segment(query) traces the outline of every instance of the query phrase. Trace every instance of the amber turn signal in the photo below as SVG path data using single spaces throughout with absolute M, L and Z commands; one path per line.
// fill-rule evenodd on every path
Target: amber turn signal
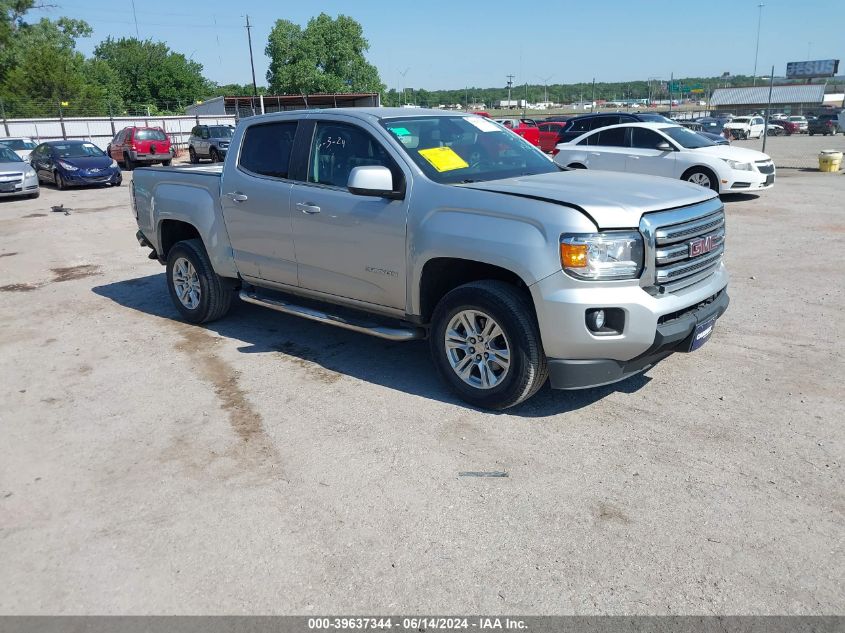
M 560 244 L 560 256 L 563 267 L 568 268 L 586 268 L 588 259 L 588 246 L 585 244 L 570 244 L 565 242 Z

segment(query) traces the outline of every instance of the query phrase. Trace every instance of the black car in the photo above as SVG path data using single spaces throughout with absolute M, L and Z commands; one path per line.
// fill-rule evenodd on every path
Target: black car
M 808 116 L 808 127 L 807 131 L 809 135 L 821 134 L 822 135 L 836 135 L 841 131 L 839 125 L 839 119 L 837 114 L 825 113 L 811 119 Z
M 618 124 L 636 122 L 650 122 L 671 123 L 675 122 L 658 113 L 599 113 L 576 116 L 567 120 L 567 125 L 560 133 L 560 142 L 568 142 L 591 130 Z
M 104 185 L 119 186 L 123 182 L 120 169 L 116 162 L 95 145 L 87 141 L 64 140 L 44 142 L 37 146 L 30 155 L 30 162 L 38 177 L 39 182 L 53 182 L 59 190 L 76 185 Z
M 706 131 L 703 124 L 698 121 L 686 120 L 680 120 L 676 122 L 682 126 L 693 131 L 719 145 L 728 145 L 729 141 L 720 133 Z

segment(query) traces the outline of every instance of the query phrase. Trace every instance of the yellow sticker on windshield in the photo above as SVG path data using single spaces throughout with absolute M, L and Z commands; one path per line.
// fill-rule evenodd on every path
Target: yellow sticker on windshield
M 438 147 L 418 150 L 419 154 L 424 158 L 439 172 L 443 172 L 465 168 L 469 166 L 462 158 L 449 147 Z

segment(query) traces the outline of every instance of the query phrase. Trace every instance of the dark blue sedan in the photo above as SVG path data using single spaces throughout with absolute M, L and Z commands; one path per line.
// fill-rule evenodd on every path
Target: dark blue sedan
M 89 185 L 103 185 L 118 186 L 122 184 L 122 176 L 118 164 L 92 143 L 85 141 L 66 140 L 44 142 L 37 146 L 30 155 L 30 162 L 37 174 L 39 182 L 53 182 L 59 190 L 70 186 Z

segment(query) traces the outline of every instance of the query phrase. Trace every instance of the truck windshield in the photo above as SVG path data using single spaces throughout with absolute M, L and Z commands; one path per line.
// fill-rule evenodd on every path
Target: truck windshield
M 444 184 L 495 180 L 523 175 L 557 172 L 559 168 L 542 153 L 514 133 L 482 116 L 423 116 L 385 119 L 380 122 L 398 142 L 414 163 L 433 181 Z
M 678 126 L 676 127 L 670 127 L 662 128 L 661 131 L 670 137 L 684 148 L 693 149 L 704 147 L 714 146 L 715 143 L 703 136 L 693 131 L 683 127 Z
M 208 128 L 209 136 L 211 138 L 232 138 L 233 129 L 227 126 L 215 126 Z

